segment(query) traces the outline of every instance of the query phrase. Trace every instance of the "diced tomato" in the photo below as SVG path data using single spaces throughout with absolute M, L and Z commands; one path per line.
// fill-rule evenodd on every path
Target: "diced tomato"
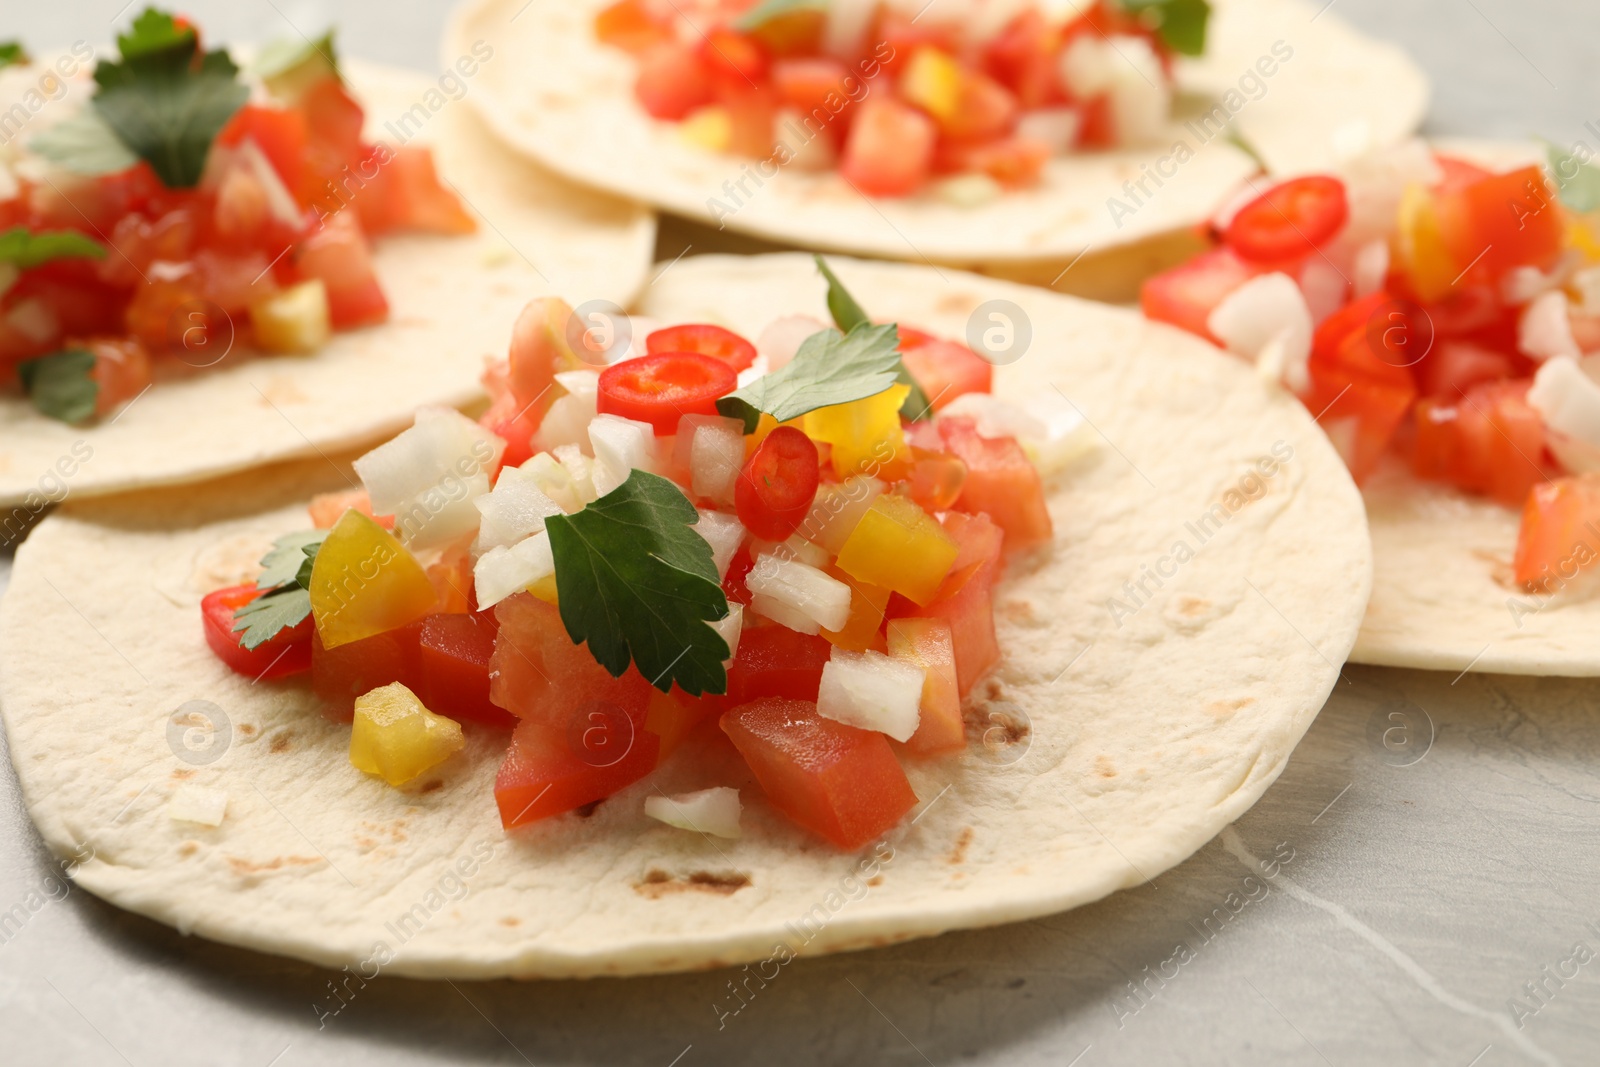
M 308 136 L 302 170 L 301 187 L 297 190 L 301 203 L 312 204 L 327 195 L 330 182 L 336 188 L 341 186 L 345 170 L 360 159 L 362 152 L 361 136 L 365 121 L 364 110 L 337 78 L 328 77 L 319 80 L 304 90 L 295 105 L 305 118 Z
M 355 699 L 374 688 L 398 681 L 416 693 L 421 687 L 418 641 L 423 619 L 403 626 L 328 649 L 314 633 L 311 645 L 312 690 L 326 703 L 329 717 L 342 721 L 351 721 Z
M 767 436 L 746 461 L 735 486 L 735 502 L 739 520 L 753 536 L 772 541 L 785 541 L 806 518 L 816 494 L 820 476 L 820 468 L 817 447 L 805 433 L 791 426 L 780 426 Z
M 499 626 L 492 610 L 474 613 L 436 614 L 422 620 L 419 636 L 420 688 L 416 694 L 430 711 L 464 722 L 471 721 L 494 727 L 509 728 L 517 723 L 516 717 L 491 702 L 489 671 Z
M 630 359 L 607 367 L 600 375 L 597 408 L 601 414 L 613 414 L 650 424 L 659 436 L 675 435 L 679 420 L 685 415 L 717 415 L 716 400 L 737 388 L 737 375 L 731 364 L 719 358 L 694 352 L 666 352 Z
M 987 72 L 1011 90 L 1023 108 L 1032 109 L 1060 102 L 1063 98 L 1059 70 L 1060 31 L 1036 8 L 1030 7 L 1011 21 L 984 49 L 984 65 Z
M 966 479 L 967 469 L 963 461 L 942 449 L 942 444 L 940 450 L 930 451 L 912 446 L 912 470 L 910 482 L 910 494 L 912 499 L 929 512 L 945 511 L 953 507 L 960 496 Z
M 711 696 L 700 698 L 692 697 L 675 686 L 668 692 L 652 691 L 643 729 L 660 738 L 659 760 L 665 761 L 692 731 L 704 721 L 720 712 L 723 705 L 720 697 Z
M 284 677 L 304 672 L 312 667 L 313 624 L 309 615 L 299 625 L 280 632 L 254 649 L 244 648 L 241 633 L 234 631 L 236 611 L 263 595 L 254 583 L 215 590 L 202 599 L 201 608 L 206 640 L 210 648 L 229 668 L 242 675 L 258 680 Z
M 771 80 L 780 100 L 801 112 L 803 118 L 811 118 L 813 122 L 826 125 L 845 113 L 851 105 L 849 89 L 853 77 L 847 67 L 836 59 L 824 56 L 775 60 L 771 69 Z
M 959 553 L 936 598 L 924 608 L 911 607 L 906 613 L 915 617 L 943 620 L 950 628 L 960 694 L 965 696 L 982 676 L 999 661 L 1000 651 L 995 630 L 992 589 L 999 576 L 1003 540 L 1002 531 L 986 516 L 949 512 L 940 520 L 946 532 L 957 541 Z
M 1115 117 L 1112 111 L 1109 95 L 1103 93 L 1079 104 L 1080 121 L 1077 139 L 1077 147 L 1088 150 L 1113 148 L 1117 140 Z
M 1483 178 L 1491 176 L 1493 172 L 1467 160 L 1442 154 L 1435 153 L 1434 158 L 1442 173 L 1441 180 L 1432 188 L 1445 193 L 1453 192 L 1472 184 Z
M 930 756 L 963 750 L 966 744 L 952 634 L 949 624 L 941 619 L 902 618 L 892 621 L 888 626 L 887 647 L 890 655 L 924 669 L 925 679 L 919 709 L 919 722 L 915 733 L 905 744 L 906 751 L 917 756 Z
M 1412 468 L 1417 477 L 1427 480 L 1448 481 L 1451 476 L 1455 456 L 1457 408 L 1459 397 L 1429 396 L 1418 401 L 1413 411 L 1415 431 L 1412 446 Z
M 907 370 L 929 398 L 934 411 L 941 410 L 957 397 L 969 393 L 989 393 L 992 387 L 993 367 L 988 361 L 968 347 L 957 342 L 935 339 L 916 331 L 902 330 L 899 348 Z
M 1394 302 L 1381 291 L 1348 305 L 1323 322 L 1316 332 L 1309 366 L 1311 385 L 1305 401 L 1339 449 L 1354 479 L 1359 483 L 1376 467 L 1415 400 L 1416 388 L 1409 368 L 1397 365 L 1389 348 L 1373 345 L 1374 319 Z
M 722 582 L 723 591 L 730 603 L 738 603 L 745 606 L 750 606 L 752 596 L 744 582 L 754 565 L 754 560 L 747 547 L 742 545 L 734 554 Z
M 1141 309 L 1147 318 L 1177 326 L 1221 346 L 1220 341 L 1210 333 L 1207 323 L 1210 313 L 1229 295 L 1254 277 L 1266 272 L 1266 268 L 1243 260 L 1227 247 L 1219 247 L 1188 262 L 1157 274 L 1145 281 L 1141 289 Z
M 252 140 L 268 159 L 288 190 L 293 194 L 303 189 L 305 164 L 309 131 L 306 115 L 298 110 L 252 104 L 246 104 L 237 111 L 217 137 L 217 143 L 231 148 L 246 139 Z
M 916 797 L 884 735 L 821 718 L 812 702 L 771 698 L 745 704 L 724 713 L 720 725 L 748 763 L 771 804 L 798 824 L 843 849 L 856 849 L 891 829 L 916 804 Z
M 1235 214 L 1223 235 L 1226 243 L 1240 257 L 1255 263 L 1276 264 L 1303 258 L 1339 233 L 1348 219 L 1349 209 L 1344 183 L 1334 176 L 1308 175 L 1282 182 L 1247 204 Z
M 987 175 L 1007 188 L 1021 188 L 1035 183 L 1051 155 L 1051 148 L 1043 142 L 1023 137 L 1012 136 L 989 140 L 967 141 L 941 141 L 935 153 L 934 169 L 942 173 L 973 173 Z
M 831 654 L 832 645 L 820 636 L 803 634 L 781 625 L 747 626 L 742 633 L 734 662 L 729 668 L 726 702 L 731 706 L 766 697 L 779 697 L 795 700 L 815 700 L 818 694 L 822 671 Z
M 652 772 L 658 761 L 661 738 L 645 729 L 645 712 L 625 713 L 615 705 L 595 705 L 583 710 L 566 725 L 557 726 L 540 719 L 527 718 L 518 724 L 495 781 L 495 798 L 504 828 L 509 829 L 568 811 L 608 797 Z
M 941 433 L 949 451 L 966 465 L 967 471 L 955 508 L 970 513 L 984 513 L 1005 531 L 1007 547 L 1014 550 L 1049 542 L 1053 533 L 1053 524 L 1046 504 L 1042 482 L 1037 470 L 1013 437 L 985 438 L 979 435 L 973 420 L 953 418 L 939 422 Z
M 671 42 L 674 38 L 670 8 L 664 9 L 649 0 L 618 0 L 599 12 L 595 19 L 596 38 L 603 43 L 617 47 L 636 55 L 642 55 L 657 45 Z
M 502 467 L 520 466 L 533 456 L 532 436 L 538 429 L 539 419 L 525 404 L 520 404 L 513 394 L 506 392 L 495 399 L 488 410 L 479 418 L 479 424 L 503 439 L 507 443 L 501 462 Z
M 386 187 L 382 189 L 385 212 L 385 227 L 449 235 L 473 233 L 478 225 L 452 190 L 446 187 L 438 176 L 432 151 L 426 147 L 406 145 L 395 150 L 378 172 Z M 365 204 L 370 185 L 354 200 L 360 210 Z M 365 221 L 369 214 L 363 209 L 361 217 Z M 370 227 L 368 233 L 381 232 Z
M 1586 474 L 1535 485 L 1526 498 L 1514 558 L 1514 577 L 1528 591 L 1556 591 L 1600 561 L 1600 475 Z
M 127 401 L 140 394 L 151 384 L 152 376 L 150 358 L 142 344 L 136 338 L 92 338 L 80 344 L 96 357 L 91 374 L 97 386 L 95 414 L 102 417 L 110 414 Z
M 770 61 L 763 46 L 751 37 L 726 27 L 710 29 L 703 39 L 702 57 L 714 80 L 729 85 L 752 87 L 765 79 Z
M 676 352 L 690 352 L 715 357 L 728 363 L 736 372 L 745 370 L 753 364 L 757 355 L 756 346 L 732 331 L 711 324 L 686 324 L 659 329 L 649 334 L 646 339 L 646 351 L 651 355 Z
M 388 317 L 388 304 L 373 267 L 370 250 L 354 212 L 340 212 L 329 217 L 324 226 L 309 235 L 294 255 L 294 270 L 298 280 L 320 279 L 326 286 L 331 324 L 336 329 L 345 329 L 382 322 Z
M 744 82 L 724 82 L 718 93 L 718 98 L 728 117 L 729 129 L 728 152 L 751 158 L 765 158 L 773 152 L 775 140 L 774 131 L 778 108 L 777 95 L 765 84 L 752 87 Z
M 563 729 L 583 707 L 596 703 L 618 707 L 630 715 L 644 715 L 649 701 L 650 684 L 632 666 L 620 677 L 613 677 L 595 659 L 586 646 L 573 643 L 556 607 L 527 593 L 518 593 L 494 606 L 499 631 L 491 666 L 490 701 L 522 719 L 535 719 Z
M 658 119 L 678 120 L 711 101 L 713 94 L 713 81 L 710 69 L 701 55 L 695 48 L 677 41 L 653 46 L 640 57 L 640 67 L 634 88 L 635 95 L 646 112 Z
M 1423 396 L 1446 398 L 1452 402 L 1472 386 L 1480 383 L 1513 377 L 1518 371 L 1511 356 L 1468 341 L 1444 340 L 1439 342 L 1416 367 Z
M 858 107 L 847 139 L 840 172 L 844 179 L 865 195 L 889 197 L 910 195 L 924 183 L 930 171 L 937 134 L 934 123 L 919 111 L 884 95 L 869 95 Z
M 1539 166 L 1528 167 L 1483 177 L 1450 192 L 1441 191 L 1436 199 L 1441 236 L 1452 257 L 1460 264 L 1479 264 L 1495 279 L 1513 267 L 1527 265 L 1548 270 L 1561 256 L 1565 241 L 1566 223 L 1565 212 Z
M 319 494 L 313 497 L 307 509 L 314 529 L 331 529 L 345 511 L 353 508 L 372 518 L 385 529 L 393 530 L 394 515 L 374 516 L 369 495 L 365 489 L 353 488 L 348 490 Z
M 1545 480 L 1544 435 L 1542 419 L 1526 400 L 1530 379 L 1488 382 L 1473 387 L 1461 399 L 1455 424 L 1456 441 L 1450 480 L 1466 490 L 1483 493 L 1512 508 L 1524 502 L 1530 489 Z
M 953 54 L 961 52 L 960 30 L 954 24 L 938 22 L 934 17 L 919 18 L 913 13 L 898 10 L 887 4 L 880 4 L 874 25 L 867 35 L 867 51 L 878 57 L 883 73 L 893 77 L 900 73 L 918 48 L 931 47 Z

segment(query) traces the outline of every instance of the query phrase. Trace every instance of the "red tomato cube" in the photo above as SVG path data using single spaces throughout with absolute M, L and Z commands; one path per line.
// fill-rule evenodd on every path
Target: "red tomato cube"
M 298 280 L 320 279 L 326 287 L 330 320 L 336 330 L 382 322 L 388 317 L 388 304 L 373 267 L 369 244 L 361 230 L 356 212 L 341 211 L 327 218 L 325 225 L 309 234 L 294 256 L 294 271 Z
M 904 746 L 906 752 L 919 756 L 935 756 L 964 749 L 966 743 L 952 633 L 949 624 L 941 619 L 903 618 L 890 621 L 887 633 L 888 654 L 924 669 L 925 675 L 917 729 Z
M 720 725 L 751 768 L 769 801 L 797 824 L 844 849 L 857 849 L 889 830 L 916 804 L 916 797 L 885 736 L 822 718 L 813 702 L 770 698 L 741 705 L 723 714 Z
M 573 643 L 555 606 L 524 592 L 501 601 L 493 609 L 500 628 L 490 664 L 490 701 L 522 719 L 535 719 L 558 728 L 564 728 L 586 707 L 597 704 L 615 706 L 630 716 L 643 716 L 649 703 L 650 683 L 632 666 L 620 677 L 614 677 L 595 660 L 585 645 Z
M 934 122 L 918 110 L 882 94 L 868 96 L 857 108 L 846 143 L 840 171 L 844 179 L 865 195 L 887 197 L 906 196 L 916 191 L 926 180 L 930 171 L 937 134 Z
M 1011 21 L 984 49 L 984 65 L 989 74 L 1012 91 L 1022 108 L 1031 109 L 1061 102 L 1064 98 L 1059 71 L 1060 29 L 1051 24 L 1037 8 L 1030 7 Z
M 935 339 L 915 332 L 909 337 L 902 332 L 900 351 L 907 370 L 928 397 L 934 411 L 938 411 L 959 396 L 969 393 L 988 393 L 992 387 L 993 365 L 966 345 L 955 342 Z
M 1423 396 L 1444 398 L 1453 401 L 1474 385 L 1513 377 L 1516 372 L 1515 363 L 1511 356 L 1468 341 L 1441 340 L 1416 367 Z
M 326 703 L 328 717 L 347 722 L 353 718 L 354 699 L 378 687 L 398 681 L 417 693 L 422 687 L 418 642 L 424 619 L 402 627 L 327 649 L 313 632 L 311 662 L 313 692 Z
M 598 12 L 595 18 L 595 31 L 597 40 L 640 56 L 654 46 L 672 41 L 674 37 L 669 8 L 662 9 L 648 0 L 619 0 Z
M 1586 474 L 1534 485 L 1526 500 L 1514 558 L 1514 576 L 1529 591 L 1555 591 L 1600 560 L 1600 475 Z
M 980 678 L 999 662 L 1000 652 L 995 628 L 992 589 L 1000 574 L 1003 533 L 987 516 L 948 512 L 941 520 L 943 528 L 958 543 L 958 555 L 936 598 L 920 610 L 913 605 L 905 612 L 919 618 L 941 620 L 949 626 L 960 696 L 966 696 Z
M 602 800 L 651 773 L 658 761 L 660 738 L 644 729 L 644 713 L 626 714 L 616 708 L 595 708 L 566 726 L 555 726 L 537 719 L 523 719 L 513 732 L 510 746 L 495 780 L 495 797 L 504 828 L 509 829 Z
M 423 619 L 419 636 L 420 688 L 416 694 L 430 711 L 464 722 L 470 721 L 501 728 L 511 728 L 518 722 L 513 714 L 491 703 L 489 670 L 499 627 L 491 610 L 475 613 L 434 614 Z
M 939 427 L 949 452 L 966 464 L 967 472 L 955 508 L 968 513 L 985 513 L 1005 531 L 1007 548 L 1020 549 L 1048 542 L 1053 535 L 1053 525 L 1046 504 L 1042 482 L 1037 471 L 1014 438 L 984 438 L 979 435 L 973 420 L 952 418 L 940 421 Z
M 1452 191 L 1440 190 L 1437 200 L 1440 234 L 1453 260 L 1464 270 L 1475 263 L 1495 279 L 1516 266 L 1529 265 L 1548 270 L 1561 256 L 1565 243 L 1566 217 L 1540 166 L 1531 166 L 1499 174 L 1492 174 L 1467 183 Z
M 814 701 L 817 697 L 823 668 L 831 655 L 832 645 L 822 636 L 803 634 L 782 625 L 747 626 L 740 636 L 738 651 L 728 673 L 726 703 L 731 706 L 767 697 Z
M 1188 262 L 1160 273 L 1146 280 L 1141 289 L 1141 309 L 1147 318 L 1177 326 L 1221 346 L 1219 342 L 1210 332 L 1207 325 L 1208 316 L 1224 299 L 1246 282 L 1264 272 L 1265 267 L 1245 261 L 1228 248 L 1219 247 Z
M 713 81 L 710 69 L 698 51 L 689 45 L 674 41 L 652 47 L 640 58 L 640 67 L 634 89 L 636 97 L 647 113 L 659 119 L 670 120 L 682 119 L 695 109 L 710 102 L 713 95 Z

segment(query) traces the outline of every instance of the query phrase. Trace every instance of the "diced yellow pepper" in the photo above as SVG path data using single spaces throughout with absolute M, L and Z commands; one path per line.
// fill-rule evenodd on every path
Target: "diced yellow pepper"
M 876 476 L 887 470 L 897 470 L 908 463 L 910 452 L 901 426 L 899 411 L 910 391 L 909 385 L 895 385 L 874 396 L 844 404 L 821 408 L 803 415 L 803 430 L 812 439 L 832 445 L 832 468 L 841 479 L 860 472 Z
M 267 351 L 285 353 L 308 353 L 320 349 L 328 340 L 331 334 L 329 307 L 325 285 L 320 279 L 311 279 L 258 300 L 249 306 L 249 314 L 256 345 Z
M 678 128 L 679 136 L 688 143 L 715 152 L 726 152 L 732 141 L 732 127 L 731 116 L 726 108 L 714 105 L 698 108 L 683 119 Z
M 660 737 L 659 760 L 665 760 L 710 712 L 710 707 L 706 703 L 686 697 L 675 691 L 665 693 L 652 689 L 643 729 Z
M 1600 219 L 1593 215 L 1581 215 L 1571 212 L 1568 219 L 1567 244 L 1580 252 L 1588 264 L 1600 263 Z
M 937 48 L 923 45 L 914 51 L 901 77 L 899 86 L 901 95 L 907 102 L 920 107 L 942 123 L 950 119 L 958 107 L 963 85 L 963 70 L 955 58 Z
M 527 591 L 535 597 L 553 605 L 558 604 L 557 587 L 554 573 L 542 577 L 527 587 Z
M 898 592 L 920 606 L 931 602 L 958 555 L 958 546 L 938 522 L 914 502 L 901 496 L 885 495 L 875 501 L 845 543 L 837 558 L 837 566 L 857 581 Z
M 1418 298 L 1425 302 L 1438 301 L 1448 294 L 1460 270 L 1445 247 L 1432 195 L 1420 185 L 1409 185 L 1403 194 L 1399 212 L 1395 249 L 1397 260 L 1409 277 Z
M 430 712 L 407 687 L 397 682 L 374 689 L 356 699 L 349 754 L 350 763 L 361 771 L 381 777 L 390 785 L 399 786 L 437 765 L 465 746 L 462 726 L 452 719 Z
M 424 569 L 393 535 L 363 513 L 353 509 L 346 511 L 325 537 L 313 564 L 309 592 L 317 633 L 324 647 L 330 649 L 403 626 L 433 611 L 439 598 Z
M 885 651 L 885 638 L 881 631 L 891 590 L 859 581 L 837 566 L 831 565 L 824 569 L 833 577 L 851 587 L 850 612 L 845 626 L 838 632 L 821 629 L 821 635 L 833 645 L 845 650 L 859 652 L 868 650 Z

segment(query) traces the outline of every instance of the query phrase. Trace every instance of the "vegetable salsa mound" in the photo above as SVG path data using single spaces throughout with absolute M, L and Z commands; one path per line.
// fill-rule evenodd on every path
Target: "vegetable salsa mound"
M 1005 7 L 1012 17 L 998 24 L 991 10 L 954 18 L 923 2 L 852 0 L 619 0 L 596 15 L 594 30 L 599 40 L 636 58 L 635 100 L 652 118 L 675 122 L 684 140 L 702 148 L 814 171 L 836 170 L 861 193 L 877 197 L 910 196 L 937 179 L 941 195 L 958 203 L 981 203 L 1007 188 L 1033 185 L 1051 155 L 1154 143 L 1162 137 L 1172 108 L 1174 58 L 1203 52 L 1209 7 L 1205 0 L 1100 0 L 1066 17 L 1042 6 Z
M 411 144 L 395 148 L 363 141 L 364 112 L 339 73 L 332 37 L 264 48 L 248 84 L 226 50 L 205 51 L 197 28 L 185 19 L 148 8 L 118 40 L 117 56 L 96 63 L 93 94 L 76 112 L 31 136 L 21 157 L 0 160 L 0 390 L 19 386 L 42 414 L 76 424 L 107 415 L 151 385 L 153 370 L 164 360 L 199 369 L 217 364 L 236 342 L 267 353 L 314 353 L 336 332 L 383 322 L 390 311 L 371 259 L 371 238 L 402 230 L 451 234 L 471 233 L 476 223 L 438 177 L 429 149 Z M 20 48 L 2 54 L 26 62 Z
M 1195 333 L 1247 358 L 1299 395 L 1339 449 L 1358 484 L 1367 480 L 1389 456 L 1409 465 L 1413 475 L 1523 511 L 1513 563 L 1515 580 L 1529 592 L 1555 592 L 1600 558 L 1590 537 L 1600 521 L 1600 173 L 1582 153 L 1549 147 L 1547 162 L 1498 171 L 1412 144 L 1354 162 L 1345 174 L 1301 176 L 1258 193 L 1216 222 L 1216 248 L 1144 283 L 1144 314 Z
M 961 700 L 999 660 L 992 599 L 1008 553 L 1047 546 L 1053 533 L 1040 471 L 1056 471 L 1081 447 L 1077 434 L 990 397 L 992 365 L 964 345 L 869 318 L 821 261 L 835 326 L 799 315 L 777 320 L 754 342 L 715 325 L 690 323 L 649 330 L 602 352 L 559 299 L 533 300 L 517 320 L 507 360 L 487 373 L 492 406 L 478 422 L 450 410 L 421 411 L 413 427 L 355 461 L 362 487 L 312 501 L 313 529 L 278 538 L 256 583 L 215 591 L 202 602 L 206 640 L 228 667 L 257 680 L 304 675 L 332 714 L 352 722 L 350 762 L 394 785 L 403 785 L 464 747 L 463 726 L 512 731 L 494 793 L 506 829 L 591 805 L 646 777 L 696 730 L 740 756 L 773 809 L 840 848 L 857 848 L 894 826 L 917 801 L 901 761 L 941 758 L 966 748 Z M 646 802 L 645 814 L 690 830 L 738 836 L 740 795 L 732 784 Z

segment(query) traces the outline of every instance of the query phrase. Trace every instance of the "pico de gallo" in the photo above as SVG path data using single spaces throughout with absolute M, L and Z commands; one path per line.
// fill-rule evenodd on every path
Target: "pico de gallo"
M 1145 282 L 1141 302 L 1147 317 L 1184 328 L 1249 359 L 1297 393 L 1337 446 L 1358 483 L 1367 481 L 1387 455 L 1403 460 L 1417 477 L 1523 510 L 1514 560 L 1515 579 L 1530 591 L 1550 590 L 1597 557 L 1572 558 L 1588 522 L 1600 521 L 1600 174 L 1585 161 L 1551 147 L 1548 169 L 1534 164 L 1496 171 L 1413 144 L 1355 164 L 1347 175 L 1304 175 L 1245 196 L 1212 225 L 1214 248 Z
M 78 110 L 27 139 L 25 152 L 0 159 L 0 389 L 20 386 L 42 414 L 75 423 L 109 415 L 149 386 L 162 361 L 214 366 L 232 346 L 271 353 L 313 353 L 335 332 L 383 322 L 390 310 L 372 262 L 371 239 L 400 230 L 461 234 L 475 230 L 475 221 L 441 182 L 427 147 L 374 144 L 363 140 L 363 109 L 340 74 L 331 34 L 311 43 L 265 48 L 248 84 L 225 50 L 205 51 L 198 29 L 187 20 L 147 8 L 119 38 L 117 56 L 97 62 L 94 93 Z
M 1000 659 L 992 605 L 1008 553 L 1048 546 L 1053 532 L 1040 470 L 1057 470 L 1072 446 L 1042 421 L 989 395 L 992 366 L 964 344 L 869 319 L 830 274 L 836 326 L 783 319 L 754 342 L 719 326 L 693 322 L 650 330 L 616 362 L 600 361 L 567 331 L 573 311 L 558 299 L 533 300 L 517 321 L 507 361 L 489 372 L 494 404 L 478 422 L 450 410 L 422 411 L 413 427 L 355 462 L 362 486 L 312 502 L 313 528 L 278 539 L 255 582 L 210 593 L 201 606 L 207 642 L 229 668 L 255 679 L 305 677 L 333 716 L 352 722 L 350 762 L 396 786 L 417 778 L 464 746 L 463 728 L 511 730 L 494 795 L 507 830 L 593 804 L 648 776 L 696 731 L 739 754 L 773 809 L 840 848 L 858 848 L 895 825 L 917 801 L 901 762 L 959 753 L 967 743 L 960 702 Z M 675 825 L 736 837 L 739 823 L 738 781 L 651 802 L 645 812 Z
M 639 64 L 633 95 L 649 116 L 678 124 L 682 137 L 702 148 L 809 170 L 833 170 L 868 197 L 904 197 L 937 181 L 936 192 L 957 203 L 981 203 L 1008 188 L 1034 184 L 1051 155 L 1150 143 L 1160 138 L 1171 110 L 1175 56 L 1203 51 L 1209 8 L 1205 0 L 1098 0 L 1077 13 L 1059 14 L 1041 6 L 1008 5 L 1003 23 L 984 10 L 954 18 L 918 0 L 703 0 L 689 5 L 663 0 L 618 0 L 597 14 L 593 28 L 600 42 L 629 52 Z

